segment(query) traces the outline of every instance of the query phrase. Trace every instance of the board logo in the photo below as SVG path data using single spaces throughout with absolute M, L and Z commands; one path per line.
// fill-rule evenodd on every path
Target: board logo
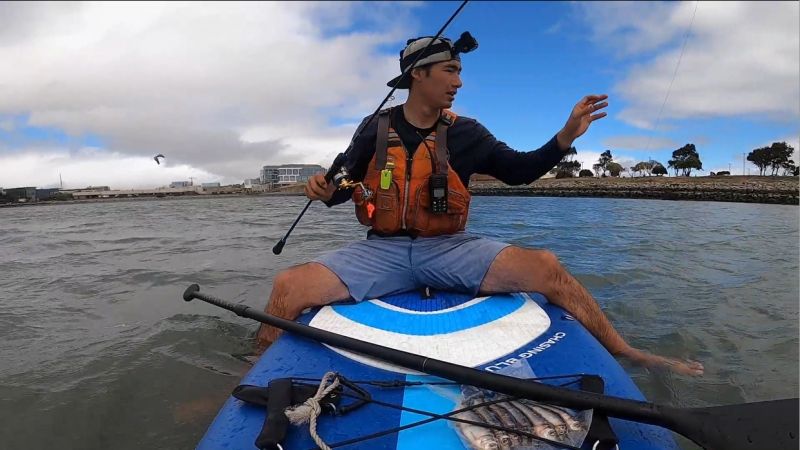
M 527 345 L 545 332 L 550 327 L 550 319 L 538 304 L 527 293 L 516 293 L 458 300 L 458 296 L 453 295 L 454 300 L 425 308 L 420 307 L 426 300 L 416 299 L 406 303 L 378 299 L 347 305 L 333 305 L 322 308 L 310 322 L 310 326 L 374 343 L 466 366 L 475 367 L 494 361 Z M 339 349 L 332 349 L 347 357 L 372 366 L 403 373 L 413 373 L 412 371 Z M 446 297 L 451 294 L 441 293 Z

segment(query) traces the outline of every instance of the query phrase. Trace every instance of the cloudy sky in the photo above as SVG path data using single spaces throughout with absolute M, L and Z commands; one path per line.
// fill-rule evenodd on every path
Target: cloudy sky
M 459 2 L 341 3 L 30 3 L 0 2 L 0 186 L 56 186 L 61 175 L 65 188 L 107 184 L 113 188 L 154 187 L 193 177 L 198 182 L 238 183 L 256 177 L 264 164 L 313 163 L 327 166 L 337 153 L 345 149 L 358 121 L 373 111 L 389 90 L 384 83 L 399 73 L 398 52 L 409 36 L 432 35 L 458 6 Z M 470 2 L 445 34 L 454 38 L 467 29 L 481 42 L 478 50 L 464 57 L 463 85 L 453 110 L 481 121 L 499 138 L 520 151 L 538 148 L 560 129 L 575 102 L 588 93 L 608 93 L 610 114 L 576 142 L 579 160 L 589 167 L 606 148 L 625 166 L 650 158 L 666 163 L 672 151 L 688 143 L 695 143 L 706 171 L 729 170 L 742 174 L 742 154 L 780 140 L 800 148 L 800 10 L 797 2 L 668 2 L 554 3 Z M 152 158 L 160 152 L 167 158 L 159 167 Z M 403 102 L 402 92 L 393 103 Z

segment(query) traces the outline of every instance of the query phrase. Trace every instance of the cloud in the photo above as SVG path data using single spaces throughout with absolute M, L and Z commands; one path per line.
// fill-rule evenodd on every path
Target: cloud
M 4 131 L 9 132 L 13 131 L 15 128 L 14 122 L 10 119 L 2 119 L 4 120 L 0 120 L 0 130 Z
M 0 3 L 0 117 L 26 115 L 27 126 L 59 128 L 71 136 L 98 136 L 108 157 L 93 160 L 108 162 L 113 173 L 112 155 L 152 161 L 153 154 L 164 153 L 173 165 L 222 177 L 227 183 L 257 176 L 261 165 L 279 163 L 324 163 L 346 148 L 354 128 L 329 125 L 330 121 L 356 123 L 373 109 L 386 92 L 385 82 L 398 72 L 396 54 L 383 51 L 387 44 L 399 44 L 412 32 L 404 19 L 416 4 L 376 4 L 364 9 L 359 3 L 297 2 L 253 3 L 167 3 L 58 3 L 56 7 L 34 3 Z M 10 180 L 17 164 L 25 164 L 36 153 L 40 164 L 54 164 L 54 160 L 38 146 L 30 145 L 1 154 L 0 179 Z M 138 182 L 138 178 L 122 174 L 103 183 L 126 187 Z M 93 176 L 88 164 L 82 174 Z M 351 31 L 356 22 L 360 31 Z
M 562 32 L 564 26 L 565 26 L 563 21 L 558 21 L 554 23 L 549 27 L 542 32 L 545 34 L 556 34 Z
M 604 139 L 603 146 L 613 149 L 636 151 L 646 151 L 673 150 L 682 146 L 672 139 L 655 137 L 641 136 L 615 136 Z
M 161 165 L 157 165 L 152 157 L 145 157 L 126 155 L 93 148 L 83 148 L 72 152 L 57 148 L 38 148 L 34 150 L 9 154 L 0 154 L 0 170 L 3 187 L 29 186 L 46 187 L 59 187 L 61 179 L 64 183 L 64 188 L 81 188 L 91 185 L 102 185 L 120 187 L 118 180 L 130 180 L 124 187 L 131 188 L 141 188 L 166 186 L 173 181 L 188 181 L 189 177 L 194 177 L 196 183 L 221 180 L 222 176 L 185 164 L 173 164 L 163 160 Z M 13 170 L 3 170 L 13 166 Z
M 661 115 L 661 120 L 696 119 L 719 117 L 756 116 L 789 122 L 796 121 L 800 113 L 800 88 L 797 81 L 800 76 L 800 26 L 797 19 L 800 9 L 798 2 L 700 2 L 678 72 Z M 619 61 L 631 64 L 629 71 L 612 89 L 628 105 L 618 114 L 620 119 L 637 127 L 650 129 L 654 127 L 676 67 L 696 2 L 664 3 L 641 2 L 627 3 L 603 3 L 587 2 L 578 4 L 578 9 L 592 33 L 592 41 L 614 55 Z

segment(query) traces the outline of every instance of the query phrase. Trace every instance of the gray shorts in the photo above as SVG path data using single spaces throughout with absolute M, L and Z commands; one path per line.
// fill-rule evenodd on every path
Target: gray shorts
M 390 237 L 369 236 L 366 240 L 354 242 L 344 247 L 324 254 L 312 260 L 325 266 L 337 275 L 349 290 L 351 296 L 357 301 L 428 287 L 440 290 L 457 291 L 476 295 L 490 266 L 498 254 L 509 244 L 462 232 L 457 234 L 432 237 L 419 237 L 415 239 L 406 236 Z

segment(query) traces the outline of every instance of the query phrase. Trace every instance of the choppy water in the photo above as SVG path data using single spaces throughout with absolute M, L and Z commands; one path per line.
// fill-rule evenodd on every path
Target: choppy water
M 270 252 L 305 202 L 301 197 L 241 197 L 70 204 L 0 209 L 0 447 L 7 449 L 87 449 L 192 448 L 249 365 L 235 356 L 251 352 L 256 324 L 201 302 L 184 303 L 179 296 L 190 283 L 199 282 L 203 290 L 233 301 L 264 307 L 273 276 L 283 268 L 307 261 L 313 254 L 365 236 L 348 207 L 312 206 L 280 257 Z M 798 208 L 794 206 L 606 199 L 476 197 L 467 230 L 525 246 L 550 248 L 596 297 L 618 329 L 634 345 L 657 353 L 700 359 L 707 369 L 702 379 L 656 374 L 631 367 L 631 375 L 650 400 L 685 406 L 701 406 L 798 396 Z

